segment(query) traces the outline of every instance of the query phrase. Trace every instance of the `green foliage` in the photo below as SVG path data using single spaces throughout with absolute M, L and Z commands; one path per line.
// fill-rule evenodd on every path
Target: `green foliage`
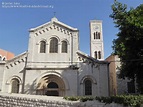
M 81 98 L 72 96 L 71 97 L 65 96 L 64 99 L 71 101 L 77 101 Z
M 121 61 L 121 66 L 120 71 L 121 71 L 119 76 L 122 78 L 128 77 L 134 81 L 136 78 L 136 81 L 138 85 L 138 91 L 141 93 L 143 93 L 143 71 L 142 73 L 143 67 L 143 4 L 142 4 L 135 9 L 131 8 L 133 9 L 128 10 L 127 5 L 124 4 L 124 5 L 116 1 L 115 2 L 112 6 L 112 10 L 113 12 L 110 16 L 114 21 L 115 25 L 119 30 L 119 32 L 117 34 L 117 40 L 116 38 L 113 42 L 113 46 L 114 54 L 118 55 L 122 62 Z
M 137 107 L 142 104 L 143 98 L 143 96 L 138 95 L 140 96 L 135 95 L 137 96 L 133 95 L 122 95 L 120 96 L 113 96 L 111 97 L 113 102 L 120 104 L 123 104 L 125 106 Z
M 80 101 L 82 102 L 91 101 L 95 100 L 95 98 L 90 96 L 86 97 L 87 96 L 83 97 L 80 97 Z
M 119 96 L 104 97 L 96 97 L 86 96 L 80 97 L 82 96 L 78 97 L 80 96 L 76 97 L 64 97 L 64 99 L 72 101 L 78 101 L 78 100 L 82 102 L 90 101 L 97 100 L 102 103 L 109 104 L 113 102 L 119 104 L 123 104 L 124 106 L 139 107 L 140 107 L 141 104 L 143 104 L 143 96 L 141 95 L 121 95 Z

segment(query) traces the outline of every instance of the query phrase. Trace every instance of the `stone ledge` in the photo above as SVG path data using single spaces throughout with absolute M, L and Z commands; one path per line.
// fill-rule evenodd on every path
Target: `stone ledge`
M 1 93 L 0 91 L 0 107 L 123 107 L 122 105 L 114 104 L 116 103 L 107 104 L 101 103 L 97 101 L 89 101 L 85 102 L 75 101 L 68 101 L 64 99 L 63 98 L 63 97 L 46 96 L 34 95 L 19 94 L 15 94 Z

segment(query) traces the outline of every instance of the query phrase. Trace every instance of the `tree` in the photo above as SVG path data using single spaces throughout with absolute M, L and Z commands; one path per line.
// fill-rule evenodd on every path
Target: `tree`
M 137 91 L 143 94 L 143 4 L 139 5 L 138 7 L 134 9 L 134 8 L 129 9 L 128 10 L 127 5 L 119 3 L 116 0 L 112 6 L 112 13 L 110 16 L 113 20 L 115 24 L 115 28 L 116 26 L 119 30 L 119 32 L 117 34 L 117 39 L 114 39 L 113 42 L 113 46 L 114 54 L 118 55 L 121 60 L 121 65 L 120 72 L 121 70 L 119 77 L 123 78 L 127 77 L 132 80 L 137 82 L 137 86 L 138 90 Z

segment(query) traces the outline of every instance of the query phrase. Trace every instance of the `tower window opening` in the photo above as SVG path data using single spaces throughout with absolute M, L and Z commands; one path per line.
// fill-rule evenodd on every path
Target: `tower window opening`
M 95 37 L 96 35 L 96 39 L 98 39 L 98 32 L 96 32 Z
M 96 39 L 96 33 L 94 31 L 94 35 L 93 33 L 94 36 L 94 39 Z
M 97 59 L 97 51 L 95 51 L 94 54 L 95 59 Z
M 101 51 L 99 51 L 98 54 L 98 58 L 101 59 Z
M 100 32 L 98 32 L 98 38 L 96 39 L 100 39 Z

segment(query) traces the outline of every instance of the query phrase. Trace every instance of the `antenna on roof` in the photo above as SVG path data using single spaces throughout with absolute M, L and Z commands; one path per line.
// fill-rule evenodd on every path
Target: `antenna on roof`
M 54 17 L 56 17 L 56 12 L 54 12 Z
M 56 12 L 54 12 L 54 17 L 50 20 L 54 21 L 58 21 L 58 19 L 56 17 Z

